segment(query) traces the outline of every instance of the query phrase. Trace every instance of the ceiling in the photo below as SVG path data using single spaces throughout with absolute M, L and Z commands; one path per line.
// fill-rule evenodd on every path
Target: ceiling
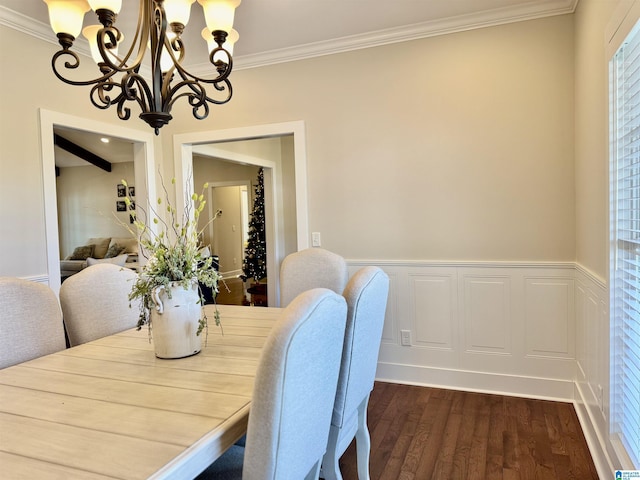
M 573 12 L 578 0 L 243 0 L 236 12 L 234 28 L 241 34 L 234 52 L 234 70 L 301 59 L 455 32 Z M 41 0 L 0 0 L 0 24 L 14 28 L 55 44 L 57 40 L 49 27 L 47 5 Z M 205 44 L 200 34 L 205 25 L 201 7 L 197 2 L 192 5 L 191 19 L 183 35 L 186 52 L 184 66 L 194 74 L 204 75 L 211 70 Z M 114 139 L 108 144 L 100 143 L 99 136 L 76 132 L 66 132 L 69 139 L 111 162 L 117 162 L 130 157 L 131 145 Z M 138 2 L 134 0 L 123 0 L 123 6 L 116 23 L 125 36 L 125 43 L 133 37 L 138 15 Z M 60 156 L 60 165 L 75 165 L 77 161 L 56 146 L 56 157 Z M 78 39 L 73 48 L 88 55 L 88 45 L 84 39 Z M 94 13 L 88 12 L 85 16 L 85 25 L 98 23 Z
M 96 155 L 111 163 L 133 162 L 133 142 L 111 137 L 105 137 L 105 135 L 56 126 L 54 129 L 54 133 Z M 57 167 L 92 166 L 87 162 L 58 146 L 55 146 L 55 163 Z M 103 142 L 103 138 L 107 139 L 108 143 Z
M 236 69 L 286 61 L 464 30 L 573 12 L 578 0 L 263 0 L 243 0 L 236 11 L 234 28 L 241 34 L 234 53 L 234 65 Z M 47 5 L 41 0 L 0 0 L 0 23 L 21 29 L 52 42 L 58 43 L 48 24 Z M 205 43 L 200 34 L 205 25 L 200 5 L 196 2 L 192 6 L 191 18 L 183 36 L 187 50 L 185 64 L 198 74 L 198 64 L 204 68 L 208 61 Z M 138 15 L 138 2 L 134 0 L 123 0 L 123 6 L 116 24 L 128 39 L 132 39 Z M 89 11 L 85 16 L 85 25 L 98 23 L 96 15 Z M 86 47 L 83 40 L 76 43 L 81 50 Z

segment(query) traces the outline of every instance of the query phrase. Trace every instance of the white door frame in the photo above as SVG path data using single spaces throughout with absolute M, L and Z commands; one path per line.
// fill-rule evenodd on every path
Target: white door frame
M 309 247 L 306 160 L 306 147 L 305 126 L 303 120 L 283 123 L 179 134 L 174 135 L 174 158 L 177 192 L 176 190 L 177 202 L 181 202 L 192 195 L 194 186 L 185 182 L 192 177 L 193 165 L 193 146 L 196 145 L 282 136 L 294 135 L 294 153 L 296 206 L 297 250 Z M 270 280 L 267 287 L 271 306 L 279 304 L 279 267 L 284 255 L 284 239 L 280 238 L 278 224 L 278 213 L 281 209 L 276 200 L 275 178 L 282 173 L 277 171 L 277 166 L 271 162 L 256 160 L 256 165 L 265 167 L 265 211 L 267 246 L 267 269 Z M 184 187 L 186 191 L 179 191 Z M 185 206 L 178 204 L 178 208 Z
M 154 139 L 152 132 L 135 130 L 125 127 L 101 122 L 62 113 L 41 109 L 39 110 L 40 124 L 43 190 L 45 214 L 45 227 L 47 255 L 47 267 L 48 284 L 57 295 L 61 285 L 57 202 L 55 169 L 54 130 L 56 126 L 97 133 L 132 141 L 134 145 L 134 172 L 136 187 L 140 186 L 138 200 L 156 198 Z M 146 209 L 149 205 L 143 205 Z

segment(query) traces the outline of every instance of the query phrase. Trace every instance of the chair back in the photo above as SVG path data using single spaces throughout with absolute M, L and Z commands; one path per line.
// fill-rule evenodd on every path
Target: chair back
M 373 389 L 386 308 L 389 286 L 389 278 L 379 267 L 367 266 L 357 271 L 348 282 L 344 294 L 348 307 L 347 321 L 339 379 L 333 413 L 332 424 L 341 428 L 347 416 L 355 414 L 358 407 Z
M 314 289 L 303 293 L 291 302 L 270 334 L 263 349 L 255 381 L 254 390 L 249 418 L 242 480 L 271 480 L 316 478 L 326 448 L 340 364 L 345 327 L 347 306 L 343 297 L 326 289 Z
M 138 302 L 127 299 L 137 275 L 134 271 L 112 264 L 104 263 L 90 266 L 70 277 L 62 283 L 60 290 L 60 302 L 70 345 L 75 346 L 137 326 L 140 311 Z
M 280 306 L 285 307 L 302 292 L 314 288 L 327 288 L 341 295 L 348 280 L 348 271 L 346 262 L 343 257 L 327 250 L 319 248 L 309 248 L 287 255 L 281 264 L 280 277 Z
M 55 294 L 48 286 L 36 282 L 10 277 L 0 277 L 0 369 L 62 350 L 66 348 L 63 323 L 59 304 Z

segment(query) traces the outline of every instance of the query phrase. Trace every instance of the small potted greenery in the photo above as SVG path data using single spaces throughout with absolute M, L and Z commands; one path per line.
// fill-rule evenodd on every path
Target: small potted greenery
M 156 355 L 161 358 L 180 358 L 198 353 L 201 348 L 201 334 L 208 329 L 207 317 L 203 309 L 204 301 L 201 285 L 211 288 L 215 296 L 221 276 L 215 267 L 212 256 L 202 256 L 203 249 L 200 241 L 202 229 L 198 229 L 198 221 L 205 206 L 204 192 L 208 187 L 206 183 L 203 187 L 203 192 L 199 195 L 195 193 L 185 203 L 185 209 L 180 221 L 175 208 L 171 204 L 163 181 L 164 199 L 158 197 L 156 205 L 150 207 L 150 216 L 138 202 L 136 210 L 142 212 L 146 218 L 141 219 L 133 212 L 133 227 L 125 225 L 132 235 L 138 238 L 143 256 L 148 260 L 142 267 L 129 295 L 129 300 L 140 299 L 140 313 L 138 329 L 148 325 L 150 339 L 153 338 Z M 215 309 L 215 324 L 220 325 L 219 312 Z M 129 206 L 133 201 L 127 195 L 124 202 Z M 147 223 L 150 219 L 156 227 L 151 229 Z M 157 213 L 165 210 L 165 220 Z M 175 186 L 175 178 L 171 183 Z M 127 183 L 123 180 L 126 189 Z

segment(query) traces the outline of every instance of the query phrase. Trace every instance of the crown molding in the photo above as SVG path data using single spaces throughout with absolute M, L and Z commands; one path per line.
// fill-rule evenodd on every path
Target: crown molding
M 312 43 L 265 52 L 234 57 L 234 70 L 239 70 L 301 60 L 413 40 L 517 22 L 573 13 L 579 0 L 537 0 L 516 6 L 494 9 L 472 14 L 458 16 L 382 30 L 325 41 Z M 48 25 L 30 18 L 0 5 L 0 24 L 20 31 L 56 45 L 57 42 Z M 186 66 L 194 75 L 205 75 L 211 71 L 211 65 L 206 62 Z M 82 39 L 78 39 L 79 52 L 89 56 L 88 43 Z
M 8 27 L 36 38 L 56 46 L 60 47 L 57 39 L 51 29 L 50 25 L 36 20 L 1 5 L 0 6 L 0 25 Z M 79 38 L 74 41 L 74 52 L 79 53 L 90 57 L 89 43 L 83 38 Z
M 260 53 L 234 57 L 234 70 L 239 70 L 306 59 L 391 44 L 483 28 L 559 15 L 574 13 L 579 0 L 545 0 L 531 2 L 519 6 L 489 10 L 475 14 L 463 15 L 361 34 Z M 205 64 L 194 65 L 193 70 L 199 67 L 204 68 Z

